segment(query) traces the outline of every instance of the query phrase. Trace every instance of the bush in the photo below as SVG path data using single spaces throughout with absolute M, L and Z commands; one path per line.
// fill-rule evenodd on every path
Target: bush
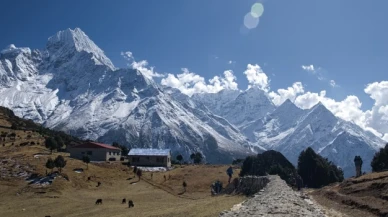
M 247 157 L 244 161 L 240 172 L 240 176 L 252 175 L 259 176 L 264 176 L 268 174 L 273 175 L 278 175 L 290 185 L 296 184 L 294 182 L 294 175 L 296 172 L 295 168 L 281 153 L 276 151 L 270 150 L 256 156 L 251 156 Z
M 374 172 L 378 172 L 383 171 L 388 169 L 388 142 L 385 146 L 385 148 L 382 148 L 375 154 L 371 163 L 372 171 Z
M 336 182 L 342 182 L 344 178 L 342 169 L 339 168 L 326 158 L 324 158 L 319 155 L 315 153 L 313 149 L 309 147 L 304 151 L 302 151 L 298 159 L 298 174 L 302 177 L 304 184 L 308 186 L 308 187 L 317 188 Z

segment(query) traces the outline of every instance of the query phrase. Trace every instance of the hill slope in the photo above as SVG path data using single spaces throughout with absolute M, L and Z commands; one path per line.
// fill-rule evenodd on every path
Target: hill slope
M 357 178 L 351 178 L 339 184 L 331 185 L 315 191 L 312 194 L 317 201 L 324 205 L 341 211 L 355 217 L 374 216 L 386 216 L 388 213 L 388 172 L 383 172 L 379 173 L 370 173 Z

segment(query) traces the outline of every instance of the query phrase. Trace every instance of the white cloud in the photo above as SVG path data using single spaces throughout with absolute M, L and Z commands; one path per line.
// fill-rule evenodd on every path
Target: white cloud
M 164 77 L 164 75 L 156 72 L 155 70 L 154 72 L 154 67 L 146 67 L 148 66 L 148 62 L 145 60 L 138 61 L 140 62 L 133 61 L 131 65 L 132 68 L 137 70 L 141 72 L 144 76 L 150 79 L 152 79 L 154 77 Z
M 388 81 L 383 81 L 379 82 L 369 83 L 364 90 L 375 102 L 372 108 L 365 112 L 366 120 L 366 125 L 372 128 L 377 129 L 382 133 L 385 134 L 384 138 L 388 139 Z
M 259 65 L 255 64 L 256 65 L 249 64 L 248 63 L 247 68 L 244 72 L 248 80 L 249 85 L 248 88 L 249 88 L 252 86 L 256 86 L 265 91 L 269 91 L 269 85 L 270 79 L 269 81 L 268 77 L 263 71 Z
M 289 99 L 293 102 L 294 102 L 298 94 L 304 93 L 304 89 L 302 83 L 300 82 L 296 82 L 291 86 L 293 87 L 289 87 L 286 89 L 279 89 L 275 92 L 273 91 L 269 93 L 269 95 L 272 99 L 273 103 L 278 106 L 282 104 L 285 100 Z
M 128 51 L 124 52 L 121 52 L 121 56 L 123 56 L 126 60 L 131 61 L 133 60 L 133 56 L 132 52 Z
M 233 65 L 236 64 L 236 61 L 229 60 L 228 63 L 229 65 Z
M 315 71 L 314 65 L 310 64 L 312 65 L 303 65 L 301 66 L 303 70 L 314 73 Z
M 334 87 L 338 87 L 338 86 L 334 80 L 330 80 L 329 85 L 330 83 L 330 86 Z
M 216 76 L 211 79 L 209 79 L 208 84 L 203 77 L 190 71 L 186 68 L 182 68 L 182 73 L 176 75 L 172 74 L 168 74 L 167 77 L 162 79 L 161 84 L 167 86 L 179 89 L 183 93 L 190 96 L 196 93 L 215 93 L 220 91 L 224 89 L 238 89 L 238 85 L 236 82 L 236 78 L 233 73 L 233 71 L 229 70 L 225 71 L 223 77 Z
M 135 60 L 132 52 L 128 51 L 124 52 L 121 52 L 121 56 L 122 56 L 129 62 L 128 66 L 139 71 L 146 77 L 150 79 L 151 79 L 154 77 L 164 77 L 165 75 L 159 73 L 155 71 L 154 72 L 154 67 L 148 67 L 148 63 L 146 60 L 142 60 L 137 62 Z

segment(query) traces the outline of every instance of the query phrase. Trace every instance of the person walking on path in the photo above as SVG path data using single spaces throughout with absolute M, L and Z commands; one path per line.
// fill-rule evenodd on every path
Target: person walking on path
M 230 184 L 231 179 L 233 174 L 233 169 L 231 165 L 226 171 L 226 172 L 229 177 L 228 183 Z

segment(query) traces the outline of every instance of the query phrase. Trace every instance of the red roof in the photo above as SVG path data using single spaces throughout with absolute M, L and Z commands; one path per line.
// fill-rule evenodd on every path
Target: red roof
M 121 150 L 120 148 L 114 147 L 110 145 L 106 144 L 99 143 L 93 142 L 87 142 L 85 143 L 71 147 L 74 148 L 93 148 L 97 149 L 100 148 L 116 150 Z

